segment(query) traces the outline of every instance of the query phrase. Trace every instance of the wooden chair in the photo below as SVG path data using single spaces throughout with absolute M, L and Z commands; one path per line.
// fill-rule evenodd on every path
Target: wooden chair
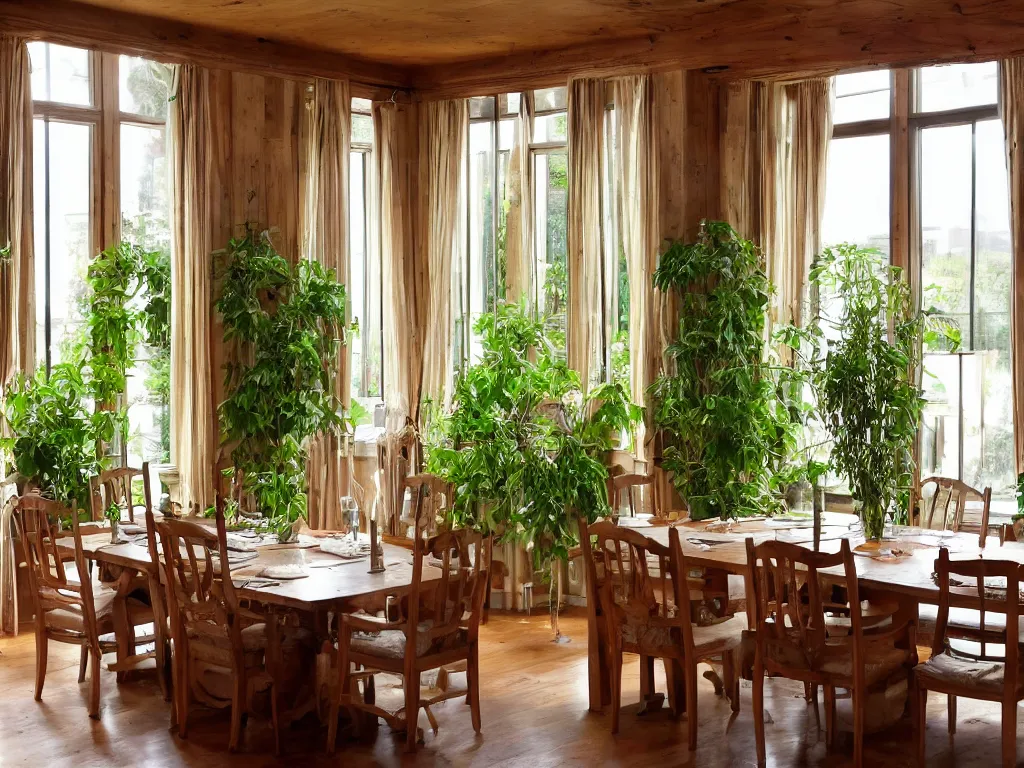
M 454 489 L 451 484 L 434 475 L 424 473 L 408 476 L 401 482 L 401 495 L 403 507 L 406 492 L 411 490 L 413 506 L 411 519 L 402 518 L 396 527 L 397 535 L 384 534 L 384 541 L 411 548 L 414 541 L 435 532 L 438 516 L 451 505 L 454 498 Z M 404 526 L 410 526 L 414 532 L 412 537 L 408 537 L 408 529 Z
M 680 685 L 685 683 L 685 705 L 689 723 L 688 744 L 691 751 L 696 749 L 697 723 L 697 666 L 701 661 L 720 660 L 724 665 L 725 686 L 735 712 L 739 709 L 739 680 L 734 656 L 746 624 L 745 617 L 737 616 L 706 627 L 695 626 L 691 621 L 688 567 L 682 552 L 678 529 L 670 527 L 667 547 L 629 528 L 621 528 L 609 522 L 599 522 L 581 531 L 581 537 L 597 539 L 590 550 L 601 586 L 601 604 L 605 620 L 612 709 L 611 727 L 613 733 L 618 733 L 621 702 L 622 653 L 634 653 L 641 657 L 642 668 L 649 667 L 647 674 L 653 678 L 653 659 L 665 659 L 673 709 L 678 714 L 682 701 Z M 652 559 L 658 570 L 651 572 Z
M 129 521 L 134 524 L 137 509 L 144 512 L 146 508 L 152 509 L 150 490 L 149 467 L 148 462 L 144 462 L 141 469 L 126 467 L 107 470 L 92 478 L 90 482 L 90 495 L 92 520 L 101 522 L 105 517 L 105 511 L 112 505 L 118 506 L 122 512 L 122 520 L 125 514 Z M 132 489 L 135 478 L 141 478 L 143 483 L 144 505 L 134 504 Z
M 190 702 L 193 696 L 202 703 L 216 708 L 231 707 L 229 750 L 237 750 L 245 718 L 253 710 L 253 700 L 256 693 L 269 690 L 276 753 L 280 752 L 280 734 L 278 710 L 278 692 L 273 673 L 275 663 L 280 657 L 280 644 L 275 623 L 241 605 L 230 576 L 223 505 L 217 504 L 216 530 L 189 519 L 163 519 L 155 524 L 160 535 L 165 572 L 166 595 L 174 647 L 175 696 L 180 737 L 187 738 Z M 206 674 L 230 679 L 231 694 L 223 698 L 211 692 L 203 683 Z
M 925 727 L 928 690 L 946 694 L 948 698 L 948 731 L 955 734 L 956 714 L 956 698 L 960 696 L 1001 703 L 1002 709 L 1002 764 L 1008 767 L 1016 765 L 1016 733 L 1017 703 L 1024 698 L 1024 679 L 1021 675 L 1018 620 L 1020 612 L 1019 583 L 1020 566 L 1014 561 L 985 560 L 950 561 L 948 549 L 942 548 L 935 563 L 940 591 L 937 625 L 929 660 L 915 667 L 912 680 L 912 692 L 915 703 L 918 763 L 923 767 L 925 758 Z M 966 644 L 961 630 L 955 639 L 949 635 L 950 593 L 976 599 L 979 606 L 980 622 Z M 952 586 L 951 575 L 974 579 L 976 584 L 969 586 Z M 985 579 L 1005 579 L 1005 588 L 986 586 Z M 998 621 L 986 624 L 986 611 L 998 614 Z
M 47 668 L 48 640 L 82 646 L 78 683 L 84 682 L 87 661 L 91 659 L 91 672 L 88 708 L 90 718 L 99 719 L 100 667 L 102 654 L 117 651 L 116 642 L 103 637 L 114 632 L 114 591 L 106 587 L 93 585 L 82 545 L 82 536 L 77 509 L 69 509 L 60 503 L 31 494 L 15 497 L 13 518 L 29 566 L 27 570 L 35 608 L 36 656 L 35 700 L 40 701 Z M 75 544 L 75 579 L 70 578 L 57 543 L 59 536 L 57 519 L 70 520 Z M 153 622 L 150 607 L 132 598 L 127 598 L 127 620 L 132 627 Z M 139 638 L 138 643 L 152 638 Z
M 637 491 L 644 486 L 650 486 L 653 491 L 654 476 L 635 473 L 624 473 L 609 478 L 609 500 L 613 513 L 617 514 L 620 508 L 622 493 L 626 493 L 631 517 L 635 517 L 639 506 L 636 497 Z M 658 517 L 658 510 L 654 508 L 654 514 Z M 650 493 L 651 499 L 653 504 L 653 493 Z
M 932 476 L 921 481 L 915 495 L 920 501 L 921 528 L 970 532 L 979 533 L 979 546 L 984 547 L 988 533 L 992 490 L 988 487 L 980 491 L 956 479 L 936 476 Z M 927 486 L 934 486 L 933 493 L 929 496 L 924 495 Z
M 765 673 L 804 682 L 806 686 L 823 686 L 825 694 L 826 745 L 833 746 L 836 728 L 835 691 L 838 687 L 851 691 L 854 723 L 854 765 L 861 767 L 867 701 L 869 690 L 886 685 L 895 675 L 908 674 L 916 662 L 915 628 L 912 621 L 869 629 L 864 627 L 854 557 L 847 539 L 842 540 L 839 554 L 816 553 L 793 544 L 770 540 L 757 546 L 750 537 L 746 541 L 748 569 L 748 610 L 752 610 L 755 635 L 755 656 L 753 674 L 753 706 L 758 765 L 765 765 L 763 688 Z M 831 580 L 819 576 L 819 570 L 839 566 L 844 568 L 847 604 L 832 602 Z M 831 618 L 841 615 L 848 620 L 848 633 L 837 636 L 826 630 Z
M 339 617 L 338 640 L 338 660 L 339 680 L 332 702 L 327 742 L 328 753 L 334 752 L 340 706 L 344 704 L 352 710 L 362 710 L 383 718 L 396 728 L 406 727 L 408 750 L 416 750 L 418 710 L 424 708 L 432 725 L 437 728 L 430 706 L 444 700 L 464 696 L 468 698 L 474 731 L 480 732 L 478 633 L 485 589 L 486 572 L 480 569 L 480 557 L 472 554 L 474 548 L 479 552 L 482 545 L 482 535 L 468 530 L 455 530 L 439 534 L 427 540 L 415 539 L 412 582 L 401 616 L 394 621 L 363 614 L 346 614 Z M 358 694 L 357 681 L 371 679 L 378 671 L 403 675 L 404 707 L 393 713 L 376 706 L 372 700 Z M 420 677 L 422 672 L 450 666 L 461 661 L 466 662 L 468 690 L 433 690 L 428 698 L 421 696 Z M 440 580 L 424 581 L 424 569 L 430 567 L 429 558 L 439 561 Z M 352 664 L 362 667 L 360 672 L 352 672 Z

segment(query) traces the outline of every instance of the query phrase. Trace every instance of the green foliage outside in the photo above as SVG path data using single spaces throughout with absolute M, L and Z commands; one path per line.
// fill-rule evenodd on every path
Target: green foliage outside
M 226 342 L 235 345 L 237 362 L 225 364 L 225 399 L 218 408 L 223 443 L 232 447 L 233 466 L 242 473 L 242 491 L 255 502 L 255 510 L 282 530 L 307 512 L 305 472 L 308 442 L 314 435 L 331 432 L 340 434 L 349 428 L 332 385 L 332 372 L 336 370 L 341 346 L 347 342 L 345 287 L 336 281 L 333 271 L 314 261 L 303 259 L 294 265 L 276 252 L 268 233 L 249 228 L 241 239 L 233 239 L 222 254 L 224 261 L 216 307 L 222 317 Z
M 666 440 L 663 465 L 669 472 L 693 519 L 769 513 L 778 506 L 770 492 L 771 470 L 793 451 L 796 427 L 780 394 L 779 368 L 765 361 L 765 323 L 771 288 L 763 269 L 761 253 L 750 241 L 742 239 L 726 222 L 705 221 L 695 243 L 673 242 L 663 255 L 653 280 L 658 291 L 675 292 L 680 306 L 678 337 L 668 348 L 676 373 L 659 375 L 650 389 L 656 425 L 663 430 Z
M 54 366 L 49 375 L 42 369 L 34 377 L 16 376 L 7 394 L 4 414 L 12 437 L 3 441 L 3 450 L 13 456 L 16 471 L 38 485 L 44 496 L 88 509 L 88 478 L 106 466 L 108 459 L 101 456 L 101 447 L 123 433 L 128 419 L 120 397 L 125 390 L 127 372 L 134 360 L 137 342 L 169 337 L 169 314 L 154 307 L 153 296 L 160 292 L 149 265 L 159 260 L 159 255 L 125 242 L 104 251 L 88 263 L 82 333 L 67 345 L 68 362 Z M 133 302 L 138 295 L 151 296 L 144 309 L 136 309 Z
M 890 266 L 884 254 L 876 250 L 845 244 L 825 249 L 810 272 L 810 283 L 822 293 L 834 296 L 835 315 L 825 310 L 803 330 L 791 329 L 786 342 L 800 354 L 803 367 L 810 371 L 818 410 L 832 444 L 831 459 L 836 470 L 847 478 L 854 497 L 861 505 L 866 534 L 873 539 L 882 536 L 886 515 L 891 514 L 898 523 L 906 519 L 906 495 L 912 483 L 913 447 L 924 402 L 916 377 L 923 343 L 945 345 L 955 350 L 959 343 L 959 332 L 948 324 L 913 308 L 910 292 L 899 268 Z M 829 325 L 838 332 L 825 336 L 823 325 Z
M 466 368 L 455 384 L 453 403 L 447 414 L 432 407 L 424 438 L 428 471 L 456 485 L 456 495 L 448 524 L 471 527 L 504 540 L 519 542 L 532 551 L 537 568 L 568 556 L 568 550 L 577 543 L 576 511 L 591 521 L 608 512 L 604 456 L 622 430 L 631 430 L 642 418 L 642 409 L 630 403 L 626 390 L 620 384 L 605 384 L 582 396 L 578 375 L 557 358 L 553 345 L 545 337 L 543 324 L 532 320 L 520 305 L 500 303 L 496 313 L 482 315 L 473 328 L 482 339 L 483 355 L 479 362 Z

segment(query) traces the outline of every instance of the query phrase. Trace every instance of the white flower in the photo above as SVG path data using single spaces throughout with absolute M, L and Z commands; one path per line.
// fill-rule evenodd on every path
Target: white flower
M 612 354 L 622 354 L 625 350 L 625 344 L 622 342 L 614 342 L 611 347 Z
M 577 390 L 572 390 L 563 395 L 562 401 L 563 405 L 567 407 L 571 406 L 578 409 L 582 406 L 583 400 L 583 395 L 581 391 Z

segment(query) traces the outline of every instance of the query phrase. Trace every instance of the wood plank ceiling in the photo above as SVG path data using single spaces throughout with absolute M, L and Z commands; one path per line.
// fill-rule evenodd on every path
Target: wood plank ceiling
M 589 72 L 607 75 L 630 70 L 723 67 L 736 76 L 779 76 L 806 71 L 991 58 L 1024 52 L 1024 0 L 46 0 L 0 0 L 0 25 L 22 33 L 67 42 L 161 54 L 167 59 L 190 59 L 294 75 L 348 75 L 358 83 L 416 89 L 429 96 L 462 95 L 565 81 L 566 75 Z

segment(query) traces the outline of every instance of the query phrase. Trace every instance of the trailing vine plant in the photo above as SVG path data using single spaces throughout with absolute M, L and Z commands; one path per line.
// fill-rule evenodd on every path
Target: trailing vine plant
M 673 474 L 673 481 L 693 519 L 769 513 L 778 506 L 768 489 L 772 472 L 790 448 L 795 425 L 780 395 L 779 367 L 766 359 L 765 338 L 766 313 L 772 289 L 765 275 L 761 252 L 725 222 L 703 221 L 695 243 L 672 242 L 663 255 L 653 278 L 656 289 L 676 295 L 679 305 L 678 337 L 666 349 L 676 372 L 661 374 L 650 387 L 654 420 L 665 436 L 663 467 Z
M 336 370 L 341 346 L 346 343 L 346 292 L 332 271 L 317 262 L 304 259 L 293 265 L 276 251 L 268 232 L 247 227 L 244 237 L 232 240 L 222 254 L 224 261 L 216 307 L 223 320 L 225 342 L 236 344 L 236 361 L 225 364 L 226 397 L 218 409 L 223 444 L 230 445 L 233 465 L 241 474 L 242 492 L 254 501 L 256 511 L 281 531 L 306 513 L 306 463 L 309 439 L 320 433 L 341 433 L 348 428 L 340 400 L 334 393 L 332 372 Z

